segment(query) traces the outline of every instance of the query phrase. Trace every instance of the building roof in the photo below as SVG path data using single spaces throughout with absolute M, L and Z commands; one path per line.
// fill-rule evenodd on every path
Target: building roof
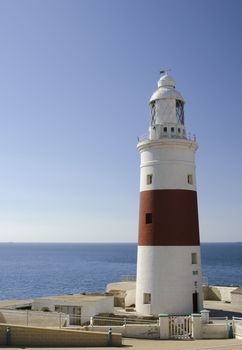
M 113 296 L 107 293 L 105 294 L 92 293 L 94 294 L 70 294 L 54 296 L 49 296 L 37 298 L 34 298 L 34 301 L 39 300 L 56 300 L 60 301 L 77 302 L 94 302 L 98 301 L 103 300 L 109 297 L 111 297 Z
M 158 82 L 158 88 L 152 95 L 149 102 L 150 103 L 156 100 L 165 99 L 177 99 L 182 101 L 185 102 L 180 92 L 175 89 L 175 83 L 174 79 L 170 76 L 166 74 L 162 76 L 161 77 Z
M 231 294 L 241 294 L 242 296 L 242 286 L 239 286 L 239 287 L 232 291 L 231 290 Z

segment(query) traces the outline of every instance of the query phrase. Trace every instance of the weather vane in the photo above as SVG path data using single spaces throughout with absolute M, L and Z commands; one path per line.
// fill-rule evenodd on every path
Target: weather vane
M 170 71 L 172 70 L 169 68 L 170 69 L 166 69 L 160 70 L 160 74 L 166 74 Z

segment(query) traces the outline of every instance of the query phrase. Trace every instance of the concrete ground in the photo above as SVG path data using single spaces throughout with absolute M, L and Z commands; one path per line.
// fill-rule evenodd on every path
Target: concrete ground
M 221 340 L 183 340 L 185 341 L 177 340 L 149 340 L 137 339 L 123 338 L 123 347 L 131 350 L 214 350 L 242 350 L 242 340 L 235 339 Z M 70 350 L 87 349 L 92 350 L 95 349 L 90 347 L 86 348 L 38 348 L 35 347 L 34 350 Z M 120 348 L 115 347 L 103 347 L 101 348 L 94 348 L 99 349 L 116 350 Z M 22 350 L 23 347 L 11 347 L 11 350 Z M 10 350 L 8 348 L 1 347 L 1 350 Z M 31 348 L 23 348 L 26 350 L 31 349 Z
M 168 341 L 162 340 L 147 340 L 129 339 L 125 338 L 123 342 L 126 348 L 141 350 L 183 350 L 196 350 L 200 349 L 201 350 L 211 349 L 221 350 L 237 350 L 242 349 L 242 340 L 233 339 L 223 340 L 166 340 Z
M 12 309 L 20 307 L 30 307 L 32 302 L 32 300 L 30 299 L 28 300 L 0 300 L 0 308 L 7 308 Z
M 233 317 L 231 316 L 240 317 L 242 318 L 242 305 L 232 305 L 231 303 L 227 303 L 220 301 L 211 301 L 206 300 L 205 302 L 204 300 L 204 308 L 209 310 L 210 312 L 210 317 L 222 317 L 226 316 L 230 319 Z

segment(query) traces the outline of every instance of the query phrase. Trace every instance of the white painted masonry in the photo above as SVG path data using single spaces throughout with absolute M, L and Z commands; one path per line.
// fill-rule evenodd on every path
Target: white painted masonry
M 138 250 L 138 260 L 139 272 L 137 276 L 137 282 L 136 307 L 137 311 L 143 314 L 157 314 L 164 310 L 169 314 L 183 315 L 188 314 L 188 310 L 192 311 L 192 293 L 197 292 L 202 295 L 201 273 L 200 248 L 196 246 L 183 247 L 173 246 L 140 246 Z M 151 293 L 151 304 L 143 304 L 143 293 Z M 197 253 L 198 264 L 192 264 L 191 253 Z M 202 309 L 202 302 L 200 301 L 199 309 Z M 198 274 L 193 275 L 193 271 L 197 271 Z M 194 282 L 197 282 L 197 286 L 195 286 Z
M 196 143 L 185 140 L 170 140 L 168 139 L 150 143 L 144 142 L 139 144 L 138 148 L 141 154 L 140 191 L 160 189 L 175 189 L 196 190 L 196 186 L 195 163 L 194 154 L 197 147 Z M 151 184 L 147 184 L 147 177 L 148 173 L 153 175 Z M 187 176 L 191 173 L 193 180 L 193 184 L 188 184 Z

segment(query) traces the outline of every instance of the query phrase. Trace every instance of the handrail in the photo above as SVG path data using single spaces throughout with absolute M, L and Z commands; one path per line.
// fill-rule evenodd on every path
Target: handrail
M 177 134 L 172 134 L 166 133 L 168 134 L 163 134 L 157 139 L 154 140 L 169 139 L 181 139 L 190 141 L 195 142 L 196 142 L 196 135 L 194 134 L 188 133 L 187 135 L 183 135 L 176 133 Z M 137 136 L 138 142 L 148 141 L 151 140 L 148 135 Z

